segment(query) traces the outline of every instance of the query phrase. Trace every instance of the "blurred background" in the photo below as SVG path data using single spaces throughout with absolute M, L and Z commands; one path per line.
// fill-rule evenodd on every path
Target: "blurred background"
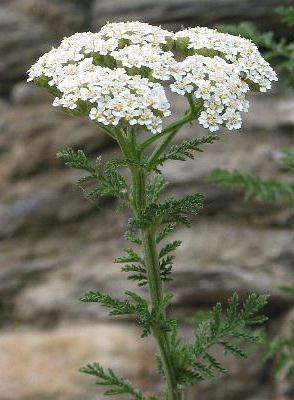
M 121 238 L 127 219 L 126 211 L 118 210 L 114 201 L 104 201 L 100 208 L 82 197 L 75 183 L 78 173 L 65 168 L 55 157 L 56 151 L 68 146 L 84 149 L 90 156 L 99 153 L 108 158 L 116 154 L 112 142 L 88 121 L 67 116 L 52 107 L 50 96 L 26 83 L 25 72 L 35 59 L 65 36 L 77 31 L 97 30 L 107 21 L 140 20 L 175 29 L 186 26 L 253 21 L 262 31 L 273 30 L 277 38 L 284 36 L 293 40 L 293 27 L 285 27 L 274 12 L 276 6 L 294 5 L 294 1 L 252 0 L 0 0 L 0 283 L 0 400 L 99 400 L 103 397 L 90 379 L 76 372 L 79 367 L 91 361 L 98 361 L 133 380 L 145 391 L 161 388 L 154 373 L 153 346 L 150 339 L 139 339 L 139 331 L 134 322 L 109 318 L 99 306 L 82 304 L 78 300 L 87 290 L 94 289 L 120 296 L 126 288 L 135 288 L 119 271 L 119 266 L 112 262 L 125 244 Z M 278 150 L 294 145 L 294 91 L 281 81 L 268 95 L 254 95 L 249 113 L 244 118 L 243 133 L 222 134 L 222 140 L 209 148 L 194 161 L 169 163 L 163 172 L 170 183 L 168 191 L 178 197 L 192 191 L 204 192 L 207 205 L 190 230 L 179 228 L 175 236 L 184 243 L 177 253 L 173 281 L 169 286 L 175 293 L 172 313 L 183 320 L 184 334 L 192 329 L 185 323 L 185 318 L 200 309 L 225 300 L 236 289 L 242 297 L 253 291 L 272 293 L 267 313 L 271 317 L 266 329 L 271 336 L 287 332 L 289 321 L 294 314 L 294 298 L 278 290 L 281 285 L 294 285 L 293 207 L 286 204 L 271 204 L 258 200 L 244 202 L 242 192 L 231 192 L 207 181 L 207 177 L 213 168 L 238 169 L 268 178 L 289 179 L 287 172 L 278 159 Z M 190 400 L 294 400 L 293 386 L 282 377 L 274 374 L 274 361 L 261 362 L 259 355 L 254 352 L 247 361 L 226 360 L 230 375 L 201 384 L 190 392 Z M 181 138 L 202 134 L 203 130 L 196 125 L 183 130 Z

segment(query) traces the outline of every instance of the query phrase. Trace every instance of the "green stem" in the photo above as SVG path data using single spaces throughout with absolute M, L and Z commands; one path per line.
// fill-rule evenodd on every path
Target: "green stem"
M 181 125 L 175 125 L 174 129 L 169 132 L 164 138 L 160 145 L 156 147 L 156 148 L 149 158 L 148 163 L 148 167 L 147 167 L 149 171 L 152 171 L 157 164 L 157 162 L 159 158 L 163 152 L 172 140 L 183 124 L 179 124 Z M 190 121 L 191 121 L 191 119 L 190 115 L 187 115 L 185 124 L 186 123 Z
M 155 142 L 161 138 L 165 137 L 165 135 L 171 132 L 176 132 L 184 125 L 189 122 L 190 122 L 198 117 L 202 107 L 202 102 L 198 100 L 196 102 L 191 94 L 187 94 L 186 96 L 188 100 L 189 106 L 189 110 L 187 110 L 185 114 L 176 122 L 171 124 L 164 129 L 160 132 L 151 136 L 147 139 L 140 145 L 140 149 L 143 150 L 145 149 Z
M 159 263 L 155 240 L 155 234 L 151 231 L 146 231 L 142 230 L 142 239 L 144 251 L 145 261 L 147 268 L 148 279 L 150 288 L 150 293 L 153 306 L 161 302 L 163 296 L 162 293 L 162 286 L 160 276 L 159 267 Z
M 155 233 L 155 229 L 149 229 L 142 229 L 141 232 L 144 252 L 144 256 L 147 273 L 151 301 L 153 309 L 157 305 L 162 302 L 163 296 L 162 284 L 160 276 L 158 254 L 156 246 Z M 161 357 L 168 390 L 168 400 L 181 400 L 181 394 L 178 388 L 171 354 L 168 334 L 157 327 L 153 327 L 153 334 L 156 340 L 160 353 Z M 133 186 L 133 200 L 134 210 L 137 216 L 140 217 L 146 205 L 146 175 L 144 171 L 138 167 L 132 170 Z
M 116 139 L 125 157 L 138 161 L 138 166 L 134 165 L 131 169 L 132 181 L 132 207 L 135 214 L 139 220 L 142 215 L 146 206 L 146 184 L 147 172 L 139 166 L 142 159 L 142 150 L 137 143 L 134 131 L 130 131 L 126 134 L 121 131 L 116 131 Z M 163 296 L 162 283 L 160 275 L 158 253 L 156 243 L 156 230 L 154 226 L 150 228 L 141 229 L 141 235 L 150 294 L 151 302 L 153 309 L 163 301 Z M 169 335 L 157 326 L 153 326 L 152 332 L 157 343 L 161 358 L 167 385 L 167 395 L 168 400 L 182 400 L 182 389 L 178 389 L 175 370 L 173 363 L 170 346 Z M 164 314 L 161 318 L 165 318 Z
M 178 128 L 169 133 L 164 139 L 161 144 L 157 147 L 155 151 L 153 152 L 148 161 L 148 165 L 147 167 L 149 171 L 152 171 L 157 164 L 158 160 L 160 156 L 174 137 L 178 131 L 180 129 Z
M 143 150 L 148 147 L 152 144 L 157 140 L 163 137 L 168 133 L 171 131 L 177 130 L 177 131 L 186 123 L 190 121 L 191 121 L 191 117 L 190 113 L 187 113 L 179 120 L 174 123 L 173 123 L 166 128 L 160 132 L 151 136 L 144 142 L 140 146 L 142 150 Z
M 149 158 L 148 163 L 148 170 L 151 171 L 156 167 L 158 160 L 160 156 L 172 140 L 181 127 L 186 124 L 192 121 L 198 117 L 202 109 L 202 102 L 200 101 L 195 102 L 191 95 L 187 95 L 188 101 L 189 101 L 190 109 L 182 118 L 169 126 L 160 133 L 158 137 L 163 137 L 163 140 L 159 146 L 158 145 Z M 151 144 L 147 141 L 141 145 L 145 149 L 145 143 Z M 151 143 L 152 137 L 149 140 Z

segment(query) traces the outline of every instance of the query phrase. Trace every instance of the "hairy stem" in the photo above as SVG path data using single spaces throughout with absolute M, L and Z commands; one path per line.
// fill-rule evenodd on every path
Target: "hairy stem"
M 144 252 L 144 256 L 146 267 L 152 307 L 154 307 L 162 302 L 163 296 L 162 284 L 160 276 L 158 255 L 155 238 L 155 229 L 142 229 L 141 233 Z M 171 355 L 169 338 L 167 333 L 155 326 L 153 329 L 153 334 L 156 340 L 160 353 L 167 385 L 168 400 L 181 400 L 182 396 L 177 386 L 176 377 Z M 133 188 L 133 195 L 134 211 L 139 218 L 146 205 L 146 176 L 144 171 L 138 167 L 132 170 Z M 164 314 L 162 317 L 165 318 Z
M 138 146 L 133 130 L 126 136 L 122 132 L 116 131 L 116 139 L 125 157 L 136 160 L 139 165 L 131 167 L 132 185 L 132 209 L 137 218 L 140 218 L 146 206 L 146 185 L 147 173 L 140 165 L 142 154 L 142 149 Z M 163 292 L 161 279 L 160 275 L 158 253 L 156 245 L 156 232 L 155 227 L 145 229 L 141 229 L 141 235 L 145 262 L 146 266 L 149 289 L 152 308 L 155 308 L 158 304 L 162 303 L 163 297 Z M 153 325 L 152 332 L 157 343 L 161 358 L 165 377 L 167 385 L 167 395 L 168 400 L 182 400 L 182 389 L 178 389 L 175 370 L 171 354 L 169 334 L 158 327 Z M 164 314 L 161 318 L 165 318 Z

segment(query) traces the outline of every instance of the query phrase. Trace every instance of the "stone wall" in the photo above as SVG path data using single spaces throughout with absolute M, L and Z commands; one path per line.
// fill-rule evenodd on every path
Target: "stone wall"
M 26 70 L 37 57 L 65 34 L 99 27 L 105 20 L 138 19 L 171 25 L 206 23 L 210 25 L 216 22 L 246 19 L 258 20 L 264 28 L 272 27 L 280 33 L 275 17 L 271 17 L 274 5 L 294 3 L 289 1 L 242 1 L 139 0 L 54 1 L 50 0 L 2 0 L 0 7 L 0 180 L 0 354 L 1 400 L 78 400 L 91 400 L 103 398 L 91 380 L 77 373 L 78 367 L 88 362 L 98 360 L 124 374 L 146 390 L 159 390 L 160 384 L 154 374 L 153 345 L 149 339 L 140 340 L 135 321 L 111 319 L 98 306 L 81 304 L 77 300 L 86 290 L 97 289 L 118 296 L 127 288 L 134 288 L 112 262 L 125 244 L 121 238 L 127 218 L 127 212 L 118 210 L 114 201 L 104 201 L 100 208 L 83 198 L 74 184 L 80 174 L 65 168 L 55 157 L 57 150 L 69 146 L 81 147 L 89 154 L 101 153 L 107 159 L 117 152 L 110 140 L 87 121 L 66 116 L 51 106 L 51 98 L 38 89 L 23 82 Z M 234 289 L 244 296 L 252 291 L 272 293 L 267 311 L 271 318 L 267 328 L 271 335 L 286 330 L 289 313 L 293 312 L 293 298 L 279 292 L 278 286 L 294 284 L 293 243 L 293 207 L 282 205 L 269 205 L 258 201 L 245 203 L 240 192 L 230 193 L 207 182 L 207 176 L 214 167 L 233 168 L 280 179 L 289 179 L 279 160 L 279 149 L 293 145 L 294 110 L 294 93 L 280 85 L 269 95 L 255 96 L 252 101 L 251 112 L 245 116 L 243 133 L 220 134 L 223 139 L 191 162 L 168 164 L 163 173 L 170 182 L 169 191 L 176 196 L 197 190 L 205 193 L 206 207 L 189 230 L 180 227 L 175 236 L 183 241 L 183 245 L 177 252 L 174 279 L 169 286 L 175 293 L 172 312 L 182 319 L 202 307 L 212 306 L 217 300 L 225 300 Z M 273 365 L 261 363 L 254 353 L 247 361 L 237 362 L 228 358 L 231 375 L 199 386 L 191 392 L 190 399 L 223 400 L 293 400 L 293 392 L 283 380 L 273 378 Z M 181 138 L 203 134 L 203 129 L 193 125 L 182 132 Z M 189 332 L 189 327 L 184 324 L 184 333 Z

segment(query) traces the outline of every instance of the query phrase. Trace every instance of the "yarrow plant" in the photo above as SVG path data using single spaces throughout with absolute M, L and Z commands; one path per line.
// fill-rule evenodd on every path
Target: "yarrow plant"
M 135 318 L 142 330 L 142 337 L 153 335 L 158 347 L 157 366 L 167 385 L 160 399 L 183 400 L 186 386 L 226 371 L 211 352 L 211 347 L 218 346 L 237 357 L 247 356 L 241 348 L 241 341 L 257 342 L 260 337 L 249 328 L 266 320 L 259 312 L 266 302 L 267 296 L 253 294 L 241 305 L 236 293 L 229 299 L 226 311 L 218 304 L 214 307 L 209 316 L 195 327 L 195 338 L 190 344 L 182 341 L 178 333 L 177 321 L 167 315 L 173 294 L 163 292 L 163 284 L 172 279 L 171 273 L 175 250 L 181 241 L 166 242 L 166 238 L 179 223 L 189 226 L 192 217 L 200 211 L 203 205 L 203 196 L 199 192 L 180 199 L 161 197 L 166 185 L 161 173 L 161 166 L 168 160 L 184 161 L 194 157 L 195 152 L 201 152 L 204 145 L 215 143 L 219 139 L 215 133 L 171 145 L 172 140 L 184 125 L 196 121 L 212 132 L 225 128 L 232 130 L 241 128 L 242 113 L 248 111 L 249 104 L 245 94 L 251 91 L 266 91 L 278 77 L 251 41 L 203 27 L 187 29 L 175 34 L 156 26 L 138 22 L 108 23 L 97 33 L 78 33 L 62 40 L 61 44 L 44 55 L 30 68 L 28 80 L 48 89 L 55 97 L 53 104 L 71 115 L 87 116 L 116 142 L 121 151 L 121 157 L 105 162 L 99 156 L 95 163 L 90 162 L 82 150 L 64 149 L 57 156 L 70 167 L 86 171 L 86 175 L 78 181 L 89 197 L 96 199 L 100 196 L 116 197 L 133 212 L 124 238 L 132 244 L 115 262 L 121 264 L 129 279 L 149 288 L 149 301 L 140 293 L 127 291 L 124 298 L 115 298 L 97 291 L 86 293 L 81 301 L 96 302 L 110 310 L 110 315 L 126 315 Z M 81 370 L 98 378 L 97 384 L 108 386 L 105 395 L 127 395 L 136 400 L 157 400 L 154 395 L 145 396 L 129 382 L 109 369 L 105 370 L 100 364 L 94 362 Z M 187 100 L 187 110 L 180 118 L 169 121 L 175 114 L 170 101 L 179 94 Z

